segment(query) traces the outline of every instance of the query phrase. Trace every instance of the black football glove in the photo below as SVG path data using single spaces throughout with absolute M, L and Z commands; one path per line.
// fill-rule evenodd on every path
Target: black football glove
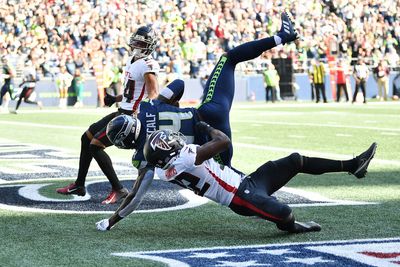
M 104 103 L 106 106 L 111 107 L 116 101 L 116 97 L 108 94 L 107 92 L 106 95 L 104 98 Z

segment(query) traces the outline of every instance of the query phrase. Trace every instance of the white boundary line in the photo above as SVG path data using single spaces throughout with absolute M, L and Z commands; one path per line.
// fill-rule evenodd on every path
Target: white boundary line
M 259 145 L 251 144 L 246 143 L 234 142 L 234 148 L 248 148 L 257 150 L 261 150 L 279 152 L 283 152 L 290 153 L 297 152 L 306 156 L 316 156 L 330 158 L 346 159 L 350 159 L 354 157 L 353 155 L 349 155 L 332 153 L 322 152 L 292 148 L 287 148 L 268 146 Z M 389 165 L 400 166 L 400 161 L 396 160 L 386 160 L 374 158 L 372 161 L 372 164 L 376 163 L 384 165 Z
M 334 128 L 338 128 L 359 129 L 367 130 L 384 131 L 389 131 L 400 132 L 400 128 L 384 128 L 380 127 L 362 126 L 353 126 L 347 125 L 333 124 L 311 123 L 303 123 L 289 122 L 267 121 L 244 120 L 237 119 L 234 119 L 230 121 L 232 122 L 239 123 L 247 123 L 260 124 L 273 125 L 294 126 L 305 126 Z

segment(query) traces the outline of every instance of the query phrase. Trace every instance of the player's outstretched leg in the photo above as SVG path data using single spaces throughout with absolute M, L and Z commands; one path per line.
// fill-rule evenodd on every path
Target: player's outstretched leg
M 290 43 L 298 39 L 299 36 L 295 28 L 293 23 L 286 12 L 281 14 L 281 29 L 274 36 L 261 39 L 245 43 L 238 46 L 230 50 L 227 54 L 230 61 L 234 64 L 241 62 L 250 60 L 256 58 L 266 51 L 271 49 L 276 46 L 280 44 L 285 44 Z

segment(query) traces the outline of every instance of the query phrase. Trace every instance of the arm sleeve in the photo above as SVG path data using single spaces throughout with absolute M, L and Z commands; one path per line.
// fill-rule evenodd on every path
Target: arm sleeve
M 127 216 L 137 209 L 143 199 L 144 196 L 151 184 L 154 177 L 154 169 L 145 169 L 142 177 L 137 180 L 131 193 L 126 197 L 126 201 L 129 201 L 127 205 L 122 209 L 118 212 L 118 215 L 123 218 Z

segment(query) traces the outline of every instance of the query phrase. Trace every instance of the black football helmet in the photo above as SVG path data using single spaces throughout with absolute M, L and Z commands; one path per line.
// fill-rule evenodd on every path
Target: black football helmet
M 131 55 L 137 58 L 141 58 L 145 57 L 149 55 L 154 51 L 157 44 L 157 35 L 154 29 L 150 26 L 142 26 L 137 29 L 137 31 L 130 37 L 129 44 L 128 44 L 131 49 Z
M 186 137 L 179 132 L 174 132 L 168 129 L 154 131 L 147 139 L 143 150 L 146 161 L 151 164 L 157 167 L 165 169 L 169 168 L 171 164 L 179 153 L 182 148 L 186 143 Z
M 139 135 L 141 127 L 141 123 L 138 119 L 131 116 L 125 115 L 119 115 L 110 121 L 107 125 L 106 130 L 106 134 L 108 138 L 116 147 L 124 149 L 134 149 L 136 146 L 136 141 Z

